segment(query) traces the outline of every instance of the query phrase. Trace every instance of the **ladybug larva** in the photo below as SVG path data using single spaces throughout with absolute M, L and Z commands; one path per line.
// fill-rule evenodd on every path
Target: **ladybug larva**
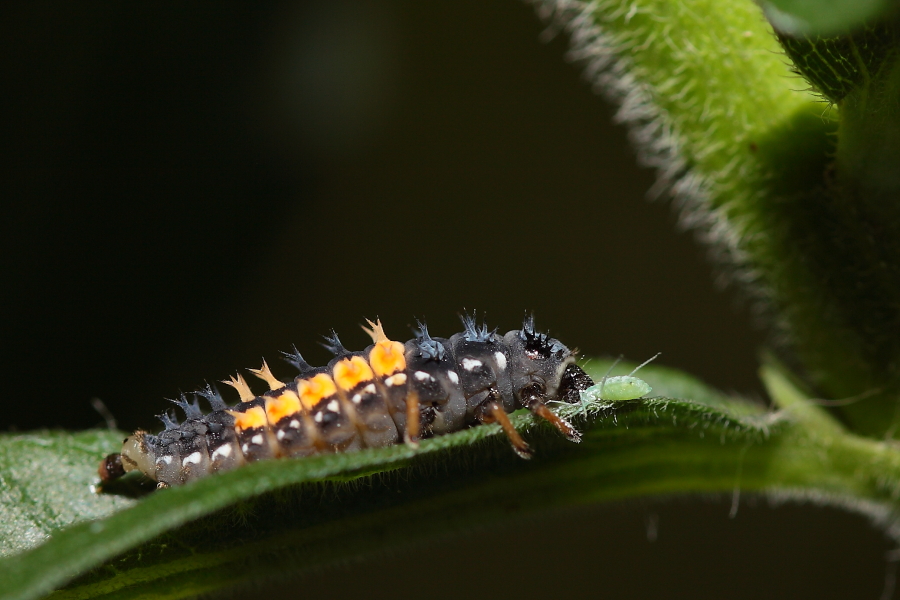
M 120 453 L 106 456 L 98 470 L 104 483 L 138 470 L 165 487 L 179 485 L 215 472 L 234 469 L 245 463 L 277 457 L 292 457 L 386 446 L 402 442 L 415 446 L 420 438 L 445 434 L 478 424 L 499 423 L 519 457 L 530 458 L 532 453 L 506 415 L 523 407 L 552 424 L 572 442 L 580 441 L 580 432 L 548 408 L 547 402 L 579 403 L 580 393 L 594 383 L 576 363 L 575 353 L 555 339 L 535 331 L 532 316 L 527 316 L 521 328 L 500 336 L 468 315 L 462 316 L 464 330 L 447 339 L 431 337 L 423 323 L 412 340 L 404 343 L 388 339 L 379 320 L 364 328 L 374 343 L 360 353 L 346 350 L 334 332 L 325 345 L 336 357 L 324 367 L 311 367 L 296 350 L 284 355 L 301 373 L 290 383 L 277 380 L 266 363 L 250 373 L 268 383 L 269 391 L 256 396 L 240 374 L 225 382 L 237 390 L 241 401 L 230 408 L 216 390 L 207 384 L 190 403 L 184 395 L 175 402 L 187 417 L 181 424 L 168 414 L 160 415 L 166 429 L 157 435 L 140 430 L 125 439 Z M 213 410 L 204 416 L 197 399 L 203 397 Z

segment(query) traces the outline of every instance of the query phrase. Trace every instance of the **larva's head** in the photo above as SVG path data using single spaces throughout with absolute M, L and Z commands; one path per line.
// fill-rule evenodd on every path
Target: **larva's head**
M 510 352 L 510 359 L 515 363 L 509 371 L 512 379 L 514 393 L 518 396 L 527 387 L 537 384 L 547 399 L 573 403 L 579 401 L 579 392 L 593 384 L 589 376 L 576 364 L 576 354 L 559 341 L 544 334 L 535 331 L 533 317 L 529 315 L 525 319 L 522 329 L 510 331 L 503 338 Z
M 557 394 L 557 400 L 572 404 L 580 402 L 580 393 L 593 385 L 594 383 L 590 376 L 576 364 L 573 362 L 567 365 L 561 377 L 560 385 Z

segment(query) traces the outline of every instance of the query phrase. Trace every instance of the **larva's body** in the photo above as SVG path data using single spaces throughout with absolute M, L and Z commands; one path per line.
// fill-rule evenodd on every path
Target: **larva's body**
M 239 374 L 228 383 L 240 392 L 241 402 L 230 408 L 210 386 L 196 394 L 208 400 L 213 411 L 203 416 L 196 401 L 188 403 L 184 397 L 177 402 L 188 418 L 179 424 L 166 415 L 161 417 L 167 428 L 157 436 L 138 430 L 124 441 L 121 453 L 108 456 L 100 466 L 101 479 L 108 481 L 136 469 L 165 486 L 181 484 L 212 473 L 236 468 L 245 463 L 276 457 L 302 456 L 392 445 L 403 441 L 415 445 L 419 438 L 450 433 L 474 424 L 497 422 L 504 428 L 517 454 L 530 458 L 530 449 L 510 424 L 507 413 L 523 407 L 552 423 L 573 442 L 581 439 L 577 430 L 546 408 L 547 401 L 578 402 L 580 392 L 594 383 L 575 363 L 575 355 L 558 341 L 536 332 L 531 318 L 527 318 L 521 330 L 514 330 L 501 337 L 465 316 L 465 330 L 447 339 L 430 337 L 424 325 L 413 340 L 404 343 L 387 339 L 381 326 L 370 322 L 373 344 L 361 352 L 348 352 L 334 335 L 328 342 L 336 357 L 325 367 L 311 368 L 296 351 L 287 358 L 301 371 L 299 376 L 288 384 L 275 379 L 266 364 L 252 373 L 269 383 L 270 390 L 257 397 Z

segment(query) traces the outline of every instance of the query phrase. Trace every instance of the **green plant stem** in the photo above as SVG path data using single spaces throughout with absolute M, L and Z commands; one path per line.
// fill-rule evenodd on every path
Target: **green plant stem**
M 833 105 L 801 89 L 805 84 L 789 74 L 782 51 L 754 2 L 733 2 L 724 10 L 716 1 L 604 0 L 588 4 L 571 0 L 548 0 L 538 4 L 551 21 L 571 32 L 574 52 L 610 99 L 620 104 L 619 118 L 629 124 L 644 161 L 660 168 L 662 185 L 672 190 L 686 223 L 695 228 L 733 279 L 745 285 L 788 343 L 793 362 L 823 397 L 838 399 L 875 392 L 865 401 L 838 408 L 854 431 L 878 436 L 897 431 L 900 382 L 900 135 L 900 75 L 898 23 L 885 21 L 843 38 L 800 40 L 781 38 L 798 67 Z
M 897 162 L 900 155 L 900 63 L 892 56 L 879 72 L 876 79 L 867 78 L 862 85 L 841 102 L 841 120 L 836 157 L 837 178 L 842 182 L 853 182 L 859 188 L 858 195 L 868 202 L 895 202 L 900 195 L 900 170 Z
M 849 425 L 856 431 L 878 435 L 895 435 L 898 423 L 898 392 L 900 388 L 900 231 L 900 65 L 897 46 L 898 24 L 886 20 L 842 38 L 782 39 L 803 73 L 839 108 L 840 120 L 834 159 L 821 182 L 794 196 L 790 205 L 772 211 L 793 224 L 783 231 L 782 247 L 786 249 L 785 269 L 801 275 L 804 285 L 785 290 L 785 312 L 791 320 L 799 348 L 813 379 L 821 391 L 834 399 L 866 394 L 865 402 L 850 403 L 840 409 Z

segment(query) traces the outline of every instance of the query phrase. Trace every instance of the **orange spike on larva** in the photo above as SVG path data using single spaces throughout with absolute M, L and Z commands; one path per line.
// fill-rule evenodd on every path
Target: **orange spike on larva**
M 241 401 L 246 401 L 253 400 L 255 396 L 246 382 L 242 375 L 239 372 L 237 375 L 229 378 L 229 380 L 223 380 L 222 382 L 232 387 L 238 391 Z
M 260 379 L 266 382 L 269 386 L 270 390 L 277 390 L 283 388 L 285 384 L 276 378 L 271 371 L 264 358 L 260 370 L 251 369 L 247 369 L 253 374 Z
M 362 328 L 372 339 L 375 344 L 381 341 L 387 341 L 388 339 L 384 332 L 380 319 L 376 319 L 375 323 L 366 318 L 369 328 L 362 326 Z

